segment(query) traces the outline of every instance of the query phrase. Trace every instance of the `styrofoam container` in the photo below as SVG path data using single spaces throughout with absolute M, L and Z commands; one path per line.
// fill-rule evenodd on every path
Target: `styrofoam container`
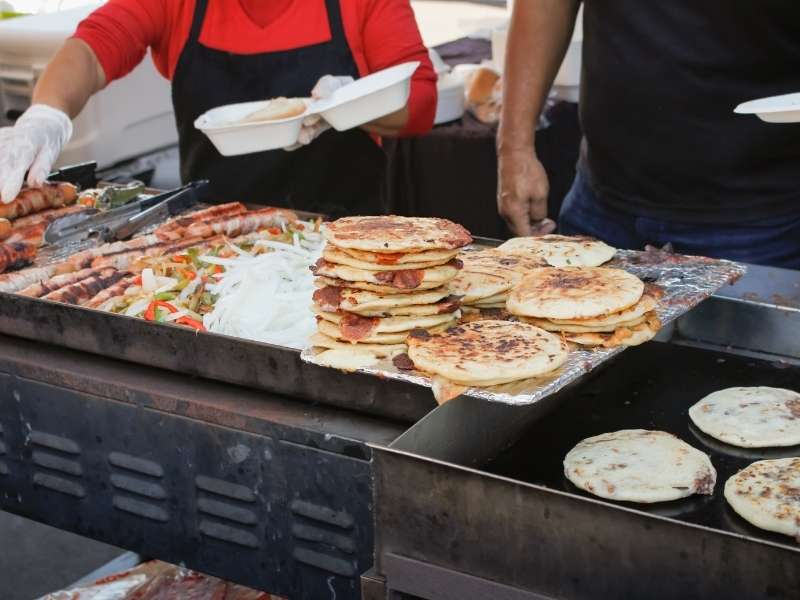
M 800 122 L 800 92 L 759 99 L 743 103 L 737 106 L 734 110 L 735 113 L 742 114 L 755 114 L 761 119 L 766 122 L 775 123 L 795 123 Z
M 284 119 L 259 122 L 238 123 L 240 120 L 256 111 L 266 107 L 270 100 L 227 105 L 211 109 L 196 119 L 194 126 L 205 134 L 223 156 L 233 156 L 288 147 L 297 143 L 304 117 L 308 115 L 308 111 L 300 115 Z
M 339 131 L 345 131 L 365 124 L 400 110 L 406 105 L 410 92 L 411 79 L 420 63 L 415 61 L 402 64 L 370 74 L 338 89 L 328 98 L 314 102 L 309 108 L 309 114 L 319 114 L 334 128 Z
M 457 75 L 451 74 L 445 74 L 440 77 L 437 85 L 438 91 L 438 97 L 437 106 L 434 124 L 440 124 L 450 122 L 459 119 L 463 116 L 465 109 L 465 87 L 463 78 Z

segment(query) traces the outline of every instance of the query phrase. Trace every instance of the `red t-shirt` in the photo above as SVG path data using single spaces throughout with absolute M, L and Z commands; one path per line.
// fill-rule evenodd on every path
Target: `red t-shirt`
M 79 24 L 75 37 L 87 43 L 95 53 L 109 82 L 126 75 L 142 60 L 150 47 L 156 68 L 168 79 L 172 79 L 178 60 L 189 34 L 195 6 L 195 0 L 110 0 Z M 343 24 L 347 40 L 360 74 L 366 74 L 407 61 L 421 61 L 421 65 L 413 77 L 408 105 L 409 119 L 403 134 L 409 135 L 425 133 L 432 126 L 436 105 L 436 78 L 408 0 L 340 0 Z M 331 34 L 324 0 L 215 0 L 209 2 L 199 41 L 206 47 L 239 54 L 253 54 L 292 49 L 329 41 Z

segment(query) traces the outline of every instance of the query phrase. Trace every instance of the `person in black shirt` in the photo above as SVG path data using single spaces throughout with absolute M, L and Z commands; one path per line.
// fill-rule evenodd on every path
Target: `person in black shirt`
M 676 251 L 800 269 L 800 124 L 767 124 L 754 117 L 733 114 L 734 106 L 751 99 L 800 91 L 800 0 L 664 0 L 585 0 L 580 116 L 584 135 L 576 179 L 558 218 L 561 232 L 589 234 L 626 249 L 671 242 Z M 499 171 L 498 209 L 517 235 L 528 235 L 553 228 L 546 220 L 547 177 L 535 154 L 534 124 L 566 50 L 580 4 L 580 0 L 520 0 L 515 3 L 506 56 L 504 107 L 498 139 Z

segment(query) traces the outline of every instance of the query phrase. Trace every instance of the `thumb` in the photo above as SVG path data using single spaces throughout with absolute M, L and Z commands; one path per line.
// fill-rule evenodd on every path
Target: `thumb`
M 517 199 L 514 199 L 512 204 L 506 212 L 505 217 L 506 222 L 513 233 L 518 236 L 527 236 L 531 235 L 531 227 L 529 205 L 527 201 L 521 202 Z

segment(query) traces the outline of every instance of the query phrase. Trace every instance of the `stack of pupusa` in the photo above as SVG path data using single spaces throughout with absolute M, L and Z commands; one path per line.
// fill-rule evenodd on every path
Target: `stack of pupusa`
M 524 276 L 532 270 L 547 265 L 542 259 L 536 256 L 527 256 L 523 254 L 511 254 L 498 249 L 484 249 L 486 250 L 463 251 L 457 255 L 463 266 L 459 273 L 449 284 L 450 293 L 461 297 L 462 305 L 465 313 L 472 313 L 494 309 L 504 309 L 510 289 L 520 282 Z
M 312 269 L 317 277 L 313 309 L 317 315 L 318 331 L 311 339 L 312 346 L 337 351 L 360 351 L 380 358 L 394 356 L 407 350 L 406 339 L 411 329 L 423 329 L 433 332 L 441 331 L 454 324 L 461 315 L 459 300 L 450 295 L 447 285 L 458 273 L 461 264 L 456 258 L 459 249 L 472 241 L 469 232 L 461 226 L 444 219 L 389 216 L 347 217 L 324 225 L 322 231 L 327 243 L 322 257 Z
M 638 345 L 653 338 L 661 326 L 655 310 L 661 292 L 653 286 L 646 286 L 640 279 L 624 270 L 598 267 L 578 267 L 558 268 L 548 267 L 536 270 L 524 278 L 510 293 L 507 306 L 509 312 L 524 321 L 548 331 L 560 332 L 566 340 L 580 345 L 609 347 Z

